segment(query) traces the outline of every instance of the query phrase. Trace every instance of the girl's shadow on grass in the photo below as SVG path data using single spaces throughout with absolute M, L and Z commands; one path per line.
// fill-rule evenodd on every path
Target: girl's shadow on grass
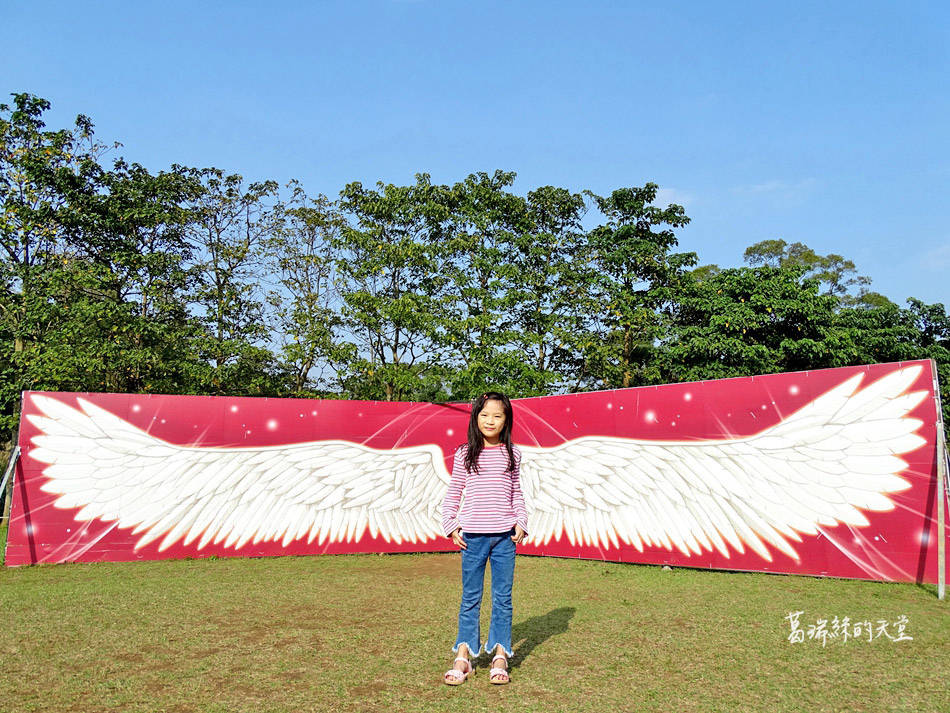
M 572 607 L 562 607 L 551 611 L 545 615 L 534 617 L 512 627 L 512 643 L 514 655 L 511 660 L 511 667 L 519 666 L 523 660 L 527 658 L 536 647 L 550 638 L 566 632 L 570 621 L 575 613 L 576 609 Z

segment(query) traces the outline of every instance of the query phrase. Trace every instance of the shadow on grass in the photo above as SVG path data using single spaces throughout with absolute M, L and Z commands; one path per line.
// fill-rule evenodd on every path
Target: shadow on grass
M 939 599 L 939 589 L 937 584 L 928 583 L 920 582 L 916 582 L 915 585 L 918 589 L 924 591 L 935 599 Z
M 570 621 L 575 613 L 576 609 L 572 607 L 562 607 L 551 611 L 544 615 L 535 617 L 515 625 L 512 629 L 512 643 L 514 655 L 511 660 L 511 667 L 518 667 L 523 660 L 527 658 L 536 647 L 552 637 L 566 632 Z

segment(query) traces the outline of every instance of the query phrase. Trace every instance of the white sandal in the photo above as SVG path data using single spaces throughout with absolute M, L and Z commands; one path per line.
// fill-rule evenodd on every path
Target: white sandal
M 468 658 L 460 656 L 455 659 L 453 663 L 461 661 L 466 662 L 467 670 L 463 671 L 453 667 L 444 674 L 444 683 L 447 685 L 457 686 L 465 682 L 470 675 L 474 672 L 474 668 Z
M 510 676 L 507 668 L 491 667 L 489 675 L 490 683 L 496 685 L 507 685 L 510 681 Z M 494 664 L 495 660 L 501 659 L 507 663 L 507 657 L 503 655 L 497 655 L 492 658 L 491 664 Z M 496 676 L 505 678 L 499 680 L 495 680 Z

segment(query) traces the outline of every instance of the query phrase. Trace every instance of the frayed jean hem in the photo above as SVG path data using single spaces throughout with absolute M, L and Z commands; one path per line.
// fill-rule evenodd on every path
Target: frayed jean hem
M 456 643 L 452 650 L 454 653 L 458 654 L 460 648 L 463 644 L 468 647 L 470 660 L 476 658 L 480 655 L 480 645 L 476 645 L 474 646 L 465 641 Z
M 493 656 L 495 649 L 500 645 L 506 656 L 509 658 L 513 657 L 513 652 L 505 648 L 504 645 L 497 641 L 495 645 L 490 645 L 486 643 L 484 649 L 485 653 Z

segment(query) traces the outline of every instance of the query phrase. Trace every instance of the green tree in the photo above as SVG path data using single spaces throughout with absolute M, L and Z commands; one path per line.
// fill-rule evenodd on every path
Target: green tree
M 418 174 L 414 186 L 377 185 L 376 189 L 366 189 L 359 183 L 350 183 L 341 193 L 340 209 L 350 218 L 334 241 L 342 318 L 341 341 L 337 349 L 339 382 L 344 393 L 353 398 L 368 398 L 385 400 L 434 399 L 444 397 L 442 371 L 438 358 L 443 306 L 437 296 L 441 280 L 440 265 L 435 256 L 433 234 L 438 232 L 448 213 L 445 187 L 432 185 L 428 175 Z
M 20 391 L 25 389 L 119 391 L 155 390 L 174 393 L 193 389 L 195 363 L 186 347 L 192 332 L 184 300 L 189 249 L 182 234 L 189 217 L 182 204 L 194 197 L 199 187 L 180 171 L 152 175 L 142 167 L 119 160 L 107 171 L 98 162 L 104 147 L 92 141 L 92 122 L 81 116 L 72 131 L 44 131 L 42 116 L 49 103 L 26 95 L 16 95 L 17 106 L 0 126 L 3 161 L 0 179 L 3 202 L 0 317 L 2 386 L 0 393 L 5 432 L 10 433 L 16 422 Z
M 826 294 L 837 297 L 843 306 L 857 306 L 870 307 L 888 303 L 893 304 L 882 295 L 868 289 L 871 279 L 858 273 L 855 263 L 838 254 L 820 255 L 803 243 L 797 242 L 789 244 L 779 239 L 763 240 L 745 249 L 744 261 L 751 266 L 791 267 L 799 266 L 805 268 L 806 276 L 816 278 L 821 284 Z M 853 288 L 857 288 L 857 294 L 849 294 Z
M 278 318 L 277 329 L 282 341 L 282 356 L 293 376 L 293 396 L 304 396 L 317 392 L 326 394 L 334 381 L 333 376 L 338 366 L 346 363 L 346 351 L 341 351 L 338 346 L 343 319 L 340 313 L 336 268 L 336 248 L 346 223 L 335 204 L 322 195 L 312 199 L 307 196 L 298 182 L 291 182 L 293 196 L 286 209 L 283 224 L 266 242 L 266 249 L 280 286 L 269 293 L 269 300 Z
M 588 339 L 589 315 L 598 308 L 592 291 L 596 278 L 586 233 L 580 223 L 587 209 L 583 196 L 561 188 L 547 186 L 529 192 L 527 198 L 528 228 L 514 233 L 510 254 L 512 284 L 502 304 L 512 328 L 512 340 L 517 354 L 524 363 L 526 379 L 513 385 L 515 393 L 524 396 L 576 389 L 583 373 L 583 345 Z
M 839 366 L 849 363 L 856 353 L 850 340 L 835 329 L 836 298 L 820 293 L 817 279 L 804 279 L 806 269 L 802 267 L 760 267 L 726 269 L 703 280 L 683 283 L 675 301 L 669 309 L 670 333 L 663 342 L 656 361 L 663 382 L 691 381 Z
M 691 276 L 696 282 L 701 282 L 711 278 L 719 274 L 723 270 L 716 264 L 709 264 L 696 267 L 689 272 Z
M 33 313 L 46 307 L 40 287 L 45 267 L 61 264 L 66 251 L 65 224 L 71 221 L 69 195 L 92 184 L 101 173 L 98 158 L 106 148 L 93 140 L 93 125 L 87 117 L 79 115 L 72 128 L 55 131 L 47 130 L 42 117 L 50 102 L 28 94 L 14 94 L 14 105 L 0 104 L 0 252 L 0 291 L 0 329 L 3 333 L 5 383 L 0 431 L 9 435 L 18 420 L 19 391 L 29 386 L 22 372 L 22 352 L 31 348 L 42 335 L 36 332 L 47 322 Z
M 942 303 L 929 305 L 910 297 L 907 308 L 901 308 L 892 303 L 870 308 L 849 308 L 840 310 L 835 319 L 835 330 L 854 345 L 847 363 L 856 365 L 932 358 L 936 363 L 945 423 L 950 423 L 950 319 Z
M 517 176 L 510 172 L 496 171 L 490 175 L 483 172 L 469 175 L 464 181 L 454 184 L 446 198 L 448 211 L 447 223 L 429 235 L 439 262 L 439 296 L 444 308 L 440 316 L 439 340 L 446 362 L 452 366 L 447 380 L 454 398 L 466 399 L 488 389 L 500 389 L 514 394 L 531 393 L 541 378 L 516 345 L 517 324 L 513 318 L 517 299 L 512 293 L 521 274 L 515 255 L 515 243 L 531 229 L 527 200 L 508 191 Z
M 184 213 L 180 206 L 193 188 L 170 173 L 152 176 L 138 166 L 127 167 L 120 160 L 114 171 L 104 172 L 98 179 L 99 192 L 70 197 L 75 217 L 67 227 L 67 236 L 58 255 L 51 256 L 32 277 L 31 289 L 24 302 L 28 307 L 22 325 L 31 336 L 11 359 L 24 378 L 19 385 L 37 389 L 84 390 L 131 392 L 153 390 L 174 393 L 194 388 L 190 380 L 195 365 L 182 346 L 192 334 L 185 303 L 185 264 L 189 250 L 182 236 Z
M 242 176 L 213 169 L 192 170 L 192 175 L 202 181 L 203 190 L 191 208 L 190 240 L 195 250 L 195 262 L 192 269 L 196 284 L 190 300 L 204 329 L 195 345 L 207 365 L 206 379 L 212 393 L 239 395 L 277 395 L 284 392 L 289 375 L 268 347 L 271 332 L 265 307 L 266 289 L 264 284 L 265 243 L 283 228 L 283 209 L 278 200 L 278 185 L 272 181 L 252 183 L 246 186 Z
M 592 336 L 584 346 L 586 386 L 597 388 L 627 387 L 656 382 L 660 375 L 653 366 L 655 343 L 666 335 L 661 313 L 670 306 L 678 288 L 688 277 L 687 269 L 696 263 L 696 254 L 670 252 L 679 244 L 672 229 L 686 226 L 690 222 L 681 206 L 671 204 L 664 208 L 653 205 L 659 186 L 648 182 L 643 188 L 620 188 L 607 197 L 590 195 L 607 221 L 590 232 L 589 239 L 594 264 L 599 276 L 594 292 L 602 308 L 593 317 Z

